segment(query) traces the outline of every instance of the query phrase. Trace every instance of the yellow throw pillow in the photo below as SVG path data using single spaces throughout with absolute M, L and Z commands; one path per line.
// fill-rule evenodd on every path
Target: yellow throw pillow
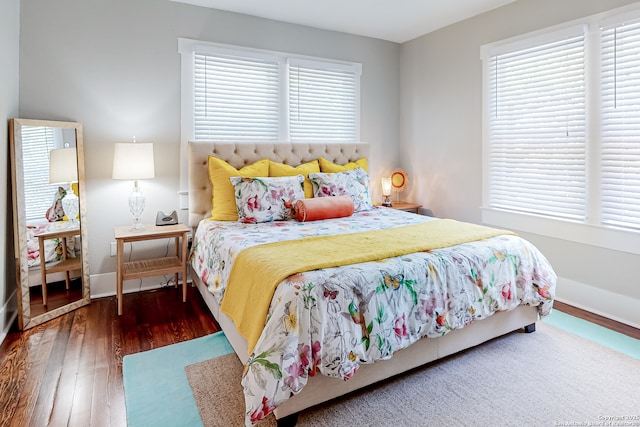
M 320 156 L 319 161 L 321 172 L 326 173 L 332 173 L 343 172 L 356 169 L 359 167 L 368 172 L 368 164 L 366 158 L 360 158 L 354 162 L 348 163 L 344 165 L 338 165 L 325 159 Z
M 208 169 L 210 181 L 213 187 L 212 196 L 213 208 L 211 214 L 211 219 L 225 221 L 237 221 L 238 217 L 234 189 L 229 178 L 233 176 L 252 177 L 268 177 L 269 173 L 269 159 L 265 158 L 238 170 L 225 161 L 210 155 L 208 161 Z
M 313 161 L 294 167 L 280 163 L 270 161 L 269 166 L 269 176 L 272 177 L 296 176 L 301 174 L 305 177 L 304 184 L 304 190 L 305 198 L 313 198 L 313 187 L 310 180 L 307 178 L 309 173 L 320 173 L 320 168 L 318 160 L 313 160 Z

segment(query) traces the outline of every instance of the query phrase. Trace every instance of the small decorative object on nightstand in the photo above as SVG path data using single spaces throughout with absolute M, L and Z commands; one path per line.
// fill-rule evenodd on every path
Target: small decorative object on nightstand
M 391 183 L 392 187 L 396 190 L 396 202 L 399 202 L 399 192 L 404 190 L 408 185 L 408 174 L 404 170 L 400 169 L 395 169 L 391 176 Z
M 122 315 L 122 303 L 123 281 L 138 278 L 168 274 L 175 274 L 175 283 L 178 284 L 178 273 L 182 273 L 183 302 L 186 302 L 187 282 L 187 235 L 190 230 L 185 224 L 177 224 L 168 226 L 145 225 L 143 229 L 132 230 L 130 226 L 119 226 L 114 228 L 114 233 L 117 245 L 117 276 L 116 291 L 117 295 L 118 315 Z M 124 261 L 124 243 L 129 242 L 145 241 L 165 238 L 175 238 L 175 256 L 133 261 Z

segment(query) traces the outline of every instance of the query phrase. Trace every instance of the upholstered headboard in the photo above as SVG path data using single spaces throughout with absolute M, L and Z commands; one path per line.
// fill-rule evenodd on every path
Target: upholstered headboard
M 209 216 L 212 208 L 212 188 L 208 175 L 208 156 L 212 155 L 226 161 L 234 167 L 239 168 L 265 158 L 292 166 L 296 166 L 313 160 L 322 157 L 337 164 L 343 164 L 354 161 L 360 158 L 369 156 L 370 147 L 368 143 L 248 143 L 194 142 L 188 142 L 189 161 L 189 225 L 195 227 L 204 218 Z

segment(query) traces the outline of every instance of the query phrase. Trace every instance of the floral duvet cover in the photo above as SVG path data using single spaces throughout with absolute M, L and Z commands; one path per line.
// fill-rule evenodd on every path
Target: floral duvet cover
M 245 394 L 247 426 L 253 424 L 272 412 L 275 407 L 303 388 L 311 376 L 320 374 L 347 380 L 355 373 L 361 363 L 369 363 L 390 358 L 397 351 L 424 337 L 436 338 L 500 311 L 515 309 L 518 305 L 536 305 L 542 318 L 550 312 L 555 294 L 556 276 L 548 261 L 530 242 L 516 236 L 504 235 L 485 240 L 370 262 L 307 272 L 291 276 L 279 284 L 273 297 L 264 330 L 247 363 L 242 381 Z M 376 208 L 370 211 L 356 213 L 351 217 L 304 223 L 289 221 L 254 224 L 203 220 L 196 233 L 191 261 L 194 270 L 220 303 L 223 299 L 228 277 L 236 254 L 246 247 L 275 241 L 338 233 L 344 234 L 412 224 L 435 219 L 386 208 Z M 295 256 L 313 256 L 313 254 L 295 254 Z

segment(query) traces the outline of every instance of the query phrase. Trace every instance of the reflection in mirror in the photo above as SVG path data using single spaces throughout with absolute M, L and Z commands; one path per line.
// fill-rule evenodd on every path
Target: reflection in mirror
M 21 329 L 26 329 L 86 304 L 90 303 L 87 238 L 84 196 L 84 170 L 82 136 L 82 127 L 79 123 L 16 119 L 10 121 L 12 143 L 11 145 L 15 248 L 19 302 L 19 325 Z

